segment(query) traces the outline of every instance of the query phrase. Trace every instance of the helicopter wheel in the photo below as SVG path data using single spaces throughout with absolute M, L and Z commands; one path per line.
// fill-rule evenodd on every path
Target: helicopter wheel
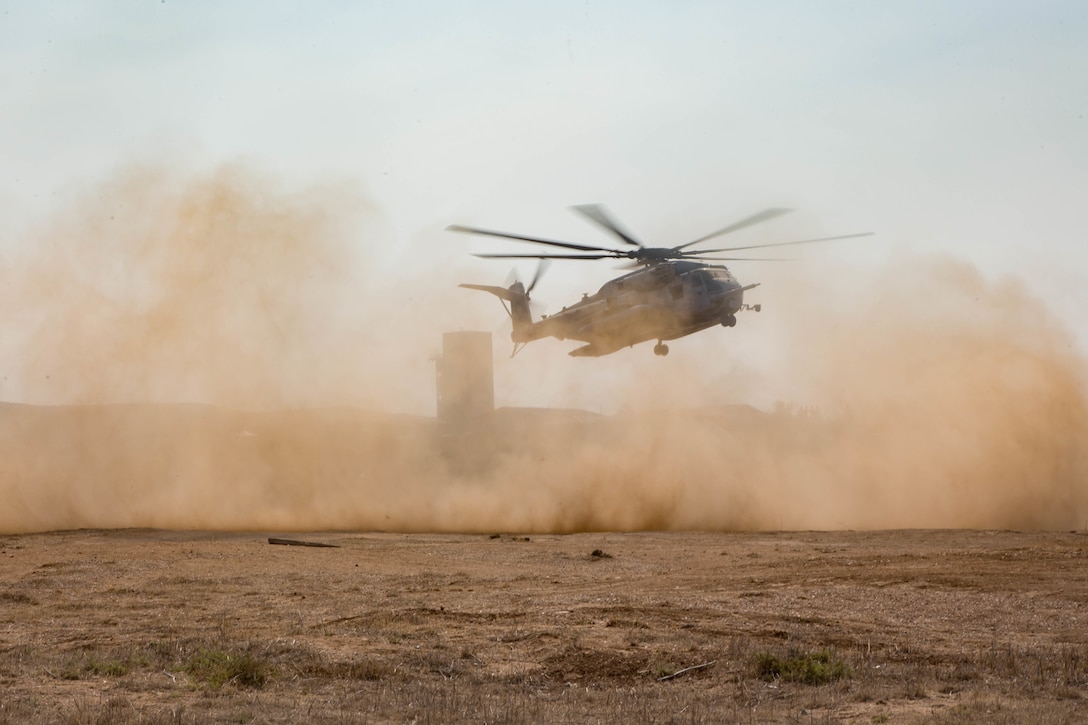
M 734 327 L 737 322 L 735 315 L 726 315 L 723 319 L 721 324 L 726 327 Z
M 669 353 L 669 347 L 665 344 L 659 342 L 659 343 L 654 346 L 653 350 L 655 355 L 662 356 L 667 356 Z

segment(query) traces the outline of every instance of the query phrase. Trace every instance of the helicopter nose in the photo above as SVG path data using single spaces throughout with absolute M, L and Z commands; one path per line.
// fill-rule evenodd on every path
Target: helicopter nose
M 742 291 L 741 285 L 735 280 L 729 279 L 731 280 L 722 280 L 720 283 L 720 290 L 722 294 L 729 295 L 736 295 Z

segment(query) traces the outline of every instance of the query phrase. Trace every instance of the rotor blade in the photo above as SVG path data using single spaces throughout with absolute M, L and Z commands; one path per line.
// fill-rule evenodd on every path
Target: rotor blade
M 685 259 L 697 261 L 757 261 L 761 262 L 774 261 L 772 262 L 797 261 L 792 258 L 760 258 L 738 257 L 688 257 L 678 257 L 675 259 Z M 632 261 L 617 266 L 616 268 L 624 270 L 638 269 L 653 263 L 654 262 Z
M 527 297 L 535 287 L 551 263 L 550 258 L 541 258 L 533 277 L 526 290 Z
M 708 257 L 701 256 L 692 258 L 698 261 L 706 260 L 721 261 L 756 261 L 765 262 L 772 261 L 776 262 L 781 261 L 797 261 L 791 258 L 758 258 L 736 257 Z
M 715 237 L 725 235 L 743 228 L 769 220 L 792 211 L 792 209 L 784 208 L 769 208 L 746 218 L 729 226 L 725 227 L 693 241 L 671 248 L 675 250 L 680 250 L 698 243 L 703 242 Z
M 813 239 L 776 243 L 762 244 L 718 249 L 698 250 L 686 254 L 692 254 L 699 255 L 707 253 L 715 253 L 737 251 L 752 249 L 783 246 L 812 243 L 823 242 L 869 236 L 875 234 L 871 232 Z
M 596 204 L 590 204 L 588 205 L 579 205 L 571 207 L 572 209 L 614 234 L 627 244 L 639 247 L 644 246 L 620 227 L 608 214 L 606 210 L 602 205 Z
M 539 254 L 530 254 L 474 254 L 472 255 L 479 258 L 500 259 L 552 259 L 595 260 L 611 258 L 623 258 L 627 256 L 621 253 L 586 255 Z
M 598 246 L 584 245 L 573 243 L 518 235 L 483 229 L 458 225 L 451 225 L 446 228 L 447 231 L 476 234 L 514 240 L 541 244 L 583 251 L 612 251 L 607 248 Z

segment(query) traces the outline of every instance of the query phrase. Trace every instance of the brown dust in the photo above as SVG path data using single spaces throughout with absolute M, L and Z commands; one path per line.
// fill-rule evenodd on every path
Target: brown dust
M 1085 365 L 1071 337 L 1021 282 L 987 280 L 965 261 L 905 259 L 873 281 L 860 300 L 838 299 L 812 279 L 780 292 L 791 313 L 780 332 L 787 344 L 779 373 L 807 402 L 764 411 L 745 406 L 741 389 L 733 405 L 670 405 L 671 387 L 705 389 L 722 375 L 720 357 L 654 360 L 655 373 L 626 350 L 597 361 L 570 360 L 561 352 L 513 386 L 554 386 L 591 371 L 638 403 L 620 415 L 506 409 L 476 433 L 445 429 L 429 416 L 404 414 L 433 400 L 433 355 L 443 330 L 479 326 L 445 261 L 407 265 L 399 255 L 381 257 L 377 213 L 358 191 L 340 183 L 293 191 L 245 166 L 231 165 L 194 178 L 146 167 L 132 168 L 66 202 L 5 270 L 0 302 L 7 316 L 3 379 L 0 413 L 0 533 L 93 527 L 154 527 L 188 529 L 364 529 L 460 532 L 498 531 L 852 529 L 939 527 L 1064 529 L 1088 527 Z M 755 383 L 773 391 L 777 380 L 764 377 Z

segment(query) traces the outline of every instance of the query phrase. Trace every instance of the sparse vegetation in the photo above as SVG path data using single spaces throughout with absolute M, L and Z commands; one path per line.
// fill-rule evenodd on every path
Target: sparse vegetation
M 66 657 L 57 668 L 53 674 L 59 679 L 66 680 L 79 680 L 93 677 L 106 678 L 116 678 L 125 676 L 135 669 L 144 667 L 148 664 L 147 660 L 134 653 L 127 653 L 121 654 L 113 652 L 107 653 L 85 652 L 79 654 Z
M 272 673 L 272 669 L 263 659 L 251 652 L 237 649 L 231 650 L 212 648 L 200 648 L 187 658 L 181 669 L 196 680 L 216 690 L 228 683 L 238 687 L 259 689 L 265 685 Z
M 681 669 L 680 666 L 668 660 L 659 660 L 652 663 L 650 674 L 656 680 L 673 675 L 677 671 Z
M 781 680 L 788 682 L 797 682 L 810 685 L 820 685 L 830 683 L 848 676 L 850 670 L 842 660 L 826 650 L 802 653 L 793 652 L 781 657 L 767 653 L 758 653 L 754 659 L 758 675 L 761 679 L 770 681 Z
M 365 681 L 380 681 L 390 678 L 395 672 L 394 667 L 382 661 L 368 659 L 364 660 L 337 664 L 330 669 L 330 673 L 335 677 L 342 679 Z
M 111 534 L 90 532 L 68 535 L 93 555 L 96 540 L 106 541 L 124 580 L 100 576 L 92 565 L 27 566 L 25 578 L 1 583 L 10 592 L 30 591 L 39 604 L 0 607 L 8 646 L 0 646 L 0 724 L 40 721 L 62 723 L 337 722 L 750 722 L 803 720 L 877 723 L 1074 722 L 1088 721 L 1088 639 L 1077 634 L 1088 577 L 1045 566 L 1048 551 L 1063 565 L 1086 550 L 1082 538 L 1047 535 L 1048 550 L 1029 559 L 1002 556 L 1005 539 L 1024 547 L 1031 534 L 991 534 L 969 567 L 944 552 L 970 550 L 970 533 L 754 535 L 636 534 L 605 541 L 616 556 L 603 570 L 586 556 L 600 537 L 541 537 L 531 549 L 496 547 L 488 538 L 367 535 L 324 558 L 301 559 L 316 552 L 277 550 L 256 566 L 246 539 L 156 540 L 153 532 L 134 537 L 122 557 Z M 995 597 L 1023 605 L 1025 576 L 1032 591 L 1066 591 L 1050 598 L 1031 594 L 1033 620 L 1026 625 L 1016 605 L 994 610 Z M 43 562 L 63 558 L 63 546 L 43 548 Z M 921 568 L 926 576 L 916 582 L 903 574 L 904 566 Z M 796 558 L 797 542 L 820 554 Z M 959 626 L 954 641 L 947 636 L 949 620 Z M 173 568 L 148 565 L 157 556 Z M 761 597 L 748 597 L 757 578 Z M 907 549 L 912 555 L 883 565 Z

